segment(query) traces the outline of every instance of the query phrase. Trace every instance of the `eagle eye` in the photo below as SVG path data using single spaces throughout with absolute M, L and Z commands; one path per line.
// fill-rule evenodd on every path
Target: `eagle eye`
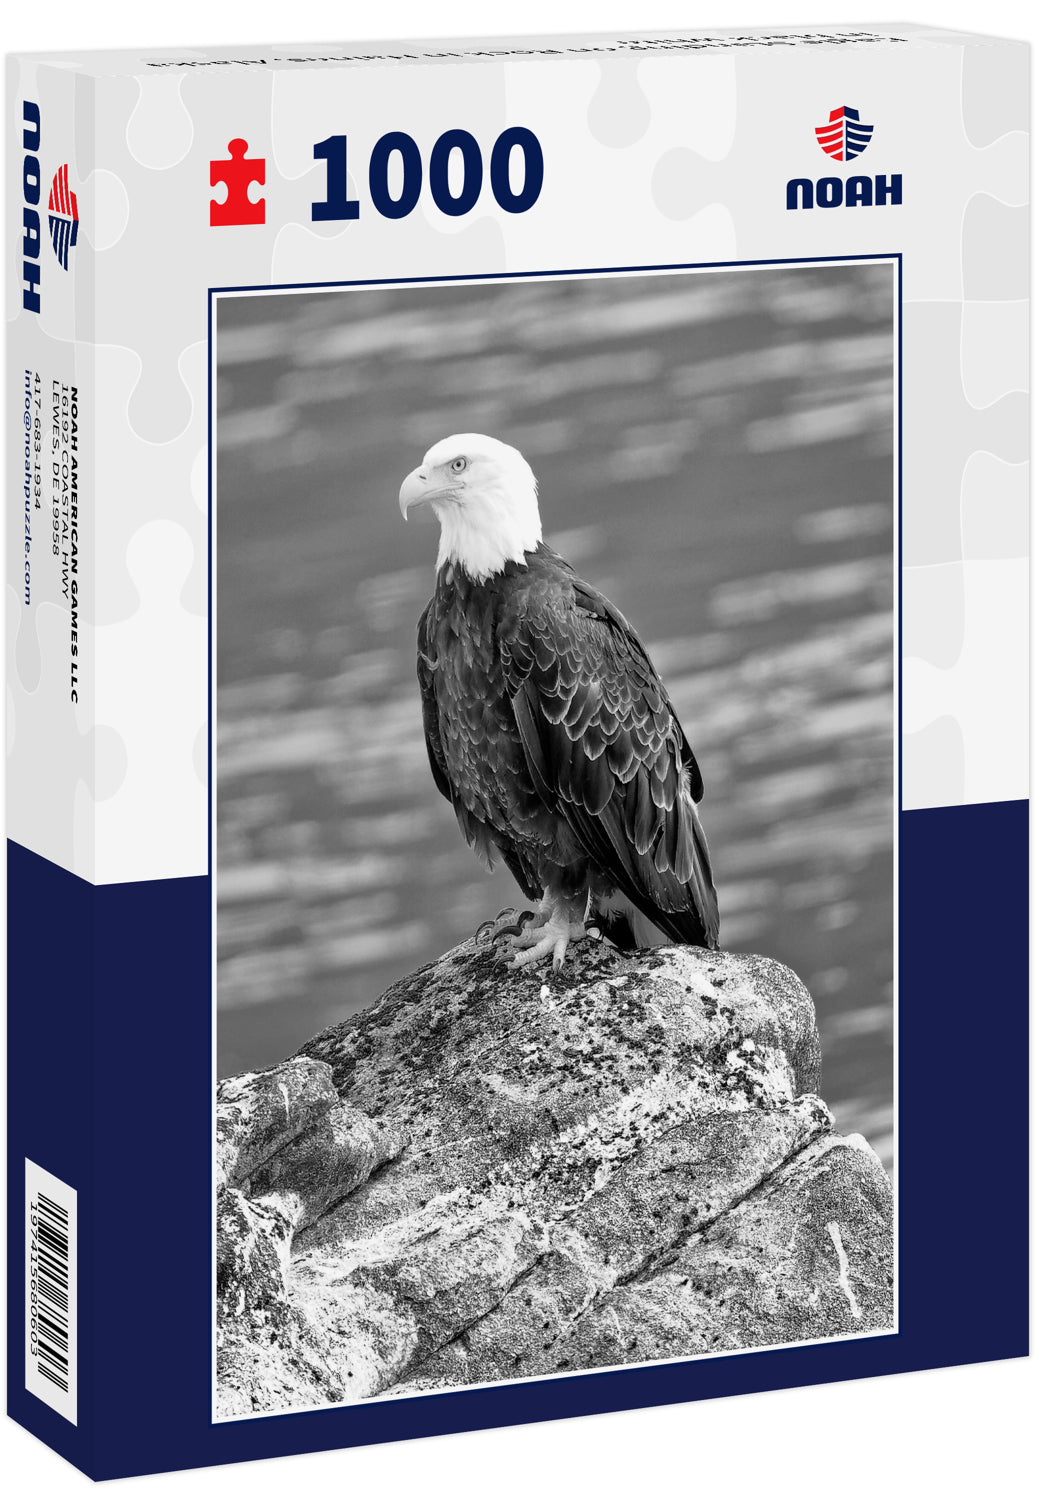
M 452 472 L 458 474 L 462 473 L 468 467 L 468 461 L 464 456 L 460 456 L 452 460 L 449 467 Z

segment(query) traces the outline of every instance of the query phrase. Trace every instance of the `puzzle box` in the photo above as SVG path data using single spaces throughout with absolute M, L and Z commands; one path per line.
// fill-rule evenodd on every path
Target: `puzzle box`
M 7 86 L 10 505 L 8 519 L 10 1414 L 96 1479 L 1026 1353 L 1027 50 L 1021 43 L 895 26 L 12 58 Z M 982 1169 L 1003 1205 L 1000 1247 L 964 1232 L 966 1184 Z M 1000 1013 L 1001 1111 L 974 1103 L 984 1017 Z M 141 1379 L 141 1318 L 156 1344 Z

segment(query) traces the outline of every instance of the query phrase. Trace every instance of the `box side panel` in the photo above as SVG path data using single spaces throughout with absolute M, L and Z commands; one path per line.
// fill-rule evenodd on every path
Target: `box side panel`
M 6 222 L 7 382 L 7 684 L 8 962 L 9 1410 L 14 1417 L 80 1467 L 88 1468 L 92 1442 L 93 1305 L 91 1300 L 92 1060 L 92 903 L 93 809 L 92 695 L 84 604 L 90 593 L 88 502 L 91 283 L 83 219 L 88 218 L 93 80 L 12 59 L 8 66 L 5 137 L 8 155 Z
M 884 22 L 860 26 L 838 23 L 750 28 L 701 28 L 675 32 L 524 34 L 403 40 L 399 38 L 249 45 L 217 48 L 203 47 L 132 49 L 30 55 L 32 61 L 86 70 L 96 77 L 147 76 L 151 72 L 185 73 L 247 67 L 255 70 L 355 67 L 391 62 L 419 64 L 445 62 L 479 65 L 490 59 L 545 57 L 560 59 L 611 53 L 634 55 L 759 49 L 822 48 L 840 50 L 881 47 L 993 47 L 1019 44 L 981 33 L 954 31 L 905 22 Z
M 93 400 L 92 149 L 93 79 L 52 68 L 14 63 L 9 79 L 6 135 L 8 154 L 7 284 L 8 472 L 7 540 L 8 836 L 58 865 L 90 880 L 94 874 L 93 796 L 96 755 L 91 630 L 93 620 L 91 418 Z
M 95 1267 L 93 1248 L 95 1154 L 92 1106 L 94 1086 L 91 986 L 94 889 L 82 880 L 13 842 L 8 843 L 8 1333 L 8 1414 L 83 1470 L 90 1472 L 94 1421 L 95 1300 L 92 1295 Z M 78 1406 L 75 1424 L 26 1388 L 27 1298 L 27 1238 L 25 1224 L 27 1161 L 36 1165 L 70 1188 L 78 1200 L 78 1312 L 72 1332 L 78 1351 Z

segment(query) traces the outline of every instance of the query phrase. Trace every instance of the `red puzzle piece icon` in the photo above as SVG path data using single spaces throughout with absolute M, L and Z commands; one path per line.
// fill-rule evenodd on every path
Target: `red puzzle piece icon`
M 253 203 L 248 196 L 249 183 L 265 184 L 266 162 L 264 158 L 247 158 L 248 141 L 237 137 L 228 143 L 230 158 L 226 160 L 214 160 L 210 162 L 210 186 L 215 187 L 222 182 L 226 184 L 228 196 L 223 204 L 211 198 L 210 207 L 210 226 L 261 224 L 265 222 L 265 198 Z

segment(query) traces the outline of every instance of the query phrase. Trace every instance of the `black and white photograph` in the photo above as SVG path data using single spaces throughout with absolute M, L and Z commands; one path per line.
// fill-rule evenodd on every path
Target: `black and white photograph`
M 894 1319 L 895 446 L 897 431 L 895 266 L 880 259 L 540 276 L 220 295 L 214 310 L 214 724 L 212 766 L 217 1061 L 214 1414 L 225 1419 L 890 1332 Z

